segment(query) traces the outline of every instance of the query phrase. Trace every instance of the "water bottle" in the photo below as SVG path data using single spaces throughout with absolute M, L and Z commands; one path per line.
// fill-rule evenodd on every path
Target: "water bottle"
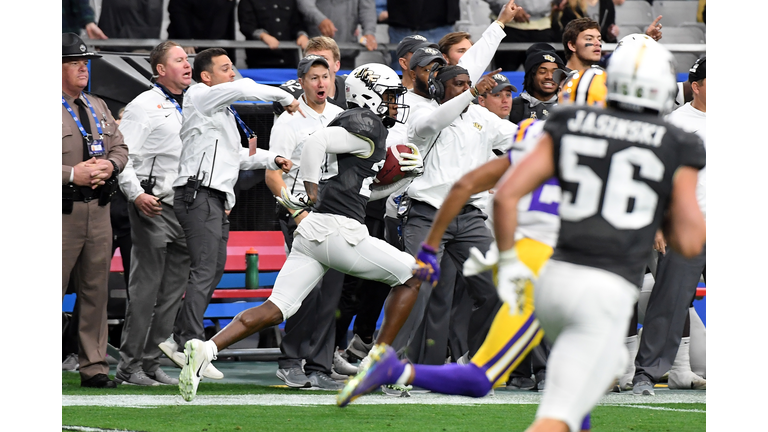
M 255 289 L 259 288 L 259 278 L 258 261 L 259 259 L 258 252 L 255 248 L 251 248 L 246 251 L 245 257 L 246 261 L 246 289 Z

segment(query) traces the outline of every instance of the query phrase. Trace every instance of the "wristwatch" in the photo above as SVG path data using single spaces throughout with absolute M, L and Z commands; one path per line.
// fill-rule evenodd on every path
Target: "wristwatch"
M 113 172 L 112 176 L 117 176 L 120 172 L 120 171 L 117 165 L 113 160 L 108 160 L 112 163 L 113 167 Z

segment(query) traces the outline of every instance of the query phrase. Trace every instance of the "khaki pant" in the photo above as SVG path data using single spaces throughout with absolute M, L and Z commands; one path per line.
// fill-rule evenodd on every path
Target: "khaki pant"
M 62 298 L 66 293 L 68 282 L 72 273 L 79 306 L 79 324 L 78 328 L 79 348 L 79 359 L 81 380 L 87 380 L 98 374 L 108 374 L 109 368 L 106 358 L 106 351 L 108 338 L 107 319 L 108 279 L 111 257 L 112 231 L 110 221 L 109 205 L 100 208 L 95 200 L 88 203 L 74 202 L 72 214 L 62 214 Z

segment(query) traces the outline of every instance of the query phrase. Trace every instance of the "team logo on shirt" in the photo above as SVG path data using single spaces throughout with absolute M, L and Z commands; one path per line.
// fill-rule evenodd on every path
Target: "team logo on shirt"
M 475 123 L 474 121 L 473 126 L 479 130 L 477 131 L 481 131 L 483 127 L 482 125 L 476 122 Z

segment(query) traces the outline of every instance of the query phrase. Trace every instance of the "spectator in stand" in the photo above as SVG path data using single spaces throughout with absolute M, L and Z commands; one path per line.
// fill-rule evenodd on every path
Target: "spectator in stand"
M 552 25 L 552 14 L 558 11 L 559 3 L 554 3 L 550 0 L 517 0 L 516 4 L 521 10 L 515 15 L 514 20 L 506 25 L 505 30 L 507 36 L 504 41 L 510 43 L 553 42 L 560 42 L 559 33 Z M 498 52 L 495 59 L 496 66 L 508 71 L 515 71 L 526 62 L 527 53 L 511 51 Z
M 368 51 L 373 51 L 377 49 L 378 45 L 375 35 L 377 18 L 375 0 L 350 0 L 341 2 L 330 0 L 297 0 L 298 7 L 309 27 L 308 31 L 310 36 L 317 36 L 321 35 L 333 38 L 339 43 L 358 42 L 365 46 Z M 353 69 L 356 64 L 356 57 L 360 54 L 358 50 L 341 49 L 341 69 Z M 355 33 L 359 24 L 362 29 L 362 36 L 358 39 Z
M 79 34 L 84 29 L 89 39 L 109 39 L 106 35 L 95 22 L 95 14 L 90 5 L 89 0 L 62 0 L 62 32 Z
M 248 68 L 296 68 L 299 60 L 299 49 L 304 51 L 308 42 L 308 38 L 304 23 L 296 4 L 296 0 L 240 0 L 237 12 L 240 30 L 247 40 L 260 40 L 266 43 L 271 50 L 257 49 L 246 49 L 246 63 Z M 293 47 L 282 42 L 294 42 L 298 49 L 287 49 Z
M 231 0 L 168 0 L 168 11 L 170 22 L 168 26 L 168 39 L 174 39 L 179 40 L 188 39 L 235 40 L 235 2 Z M 227 55 L 234 65 L 236 63 L 235 48 L 226 48 Z M 185 51 L 191 55 L 208 47 L 184 47 Z
M 377 21 L 379 23 L 386 23 L 389 16 L 387 8 L 387 0 L 375 0 L 376 9 Z
M 160 38 L 163 15 L 163 0 L 102 0 L 98 26 L 106 33 L 114 38 L 155 39 Z M 110 51 L 142 51 L 146 52 L 146 48 L 127 46 L 123 47 L 110 47 Z

